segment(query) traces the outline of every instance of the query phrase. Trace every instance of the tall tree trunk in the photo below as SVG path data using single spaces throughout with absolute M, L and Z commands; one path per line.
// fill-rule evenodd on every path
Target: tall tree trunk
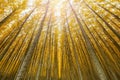
M 14 41 L 20 32 L 22 28 L 25 23 L 29 18 L 34 11 L 36 9 L 34 8 L 25 20 L 20 26 L 18 31 L 15 35 L 12 40 L 6 48 L 5 46 L 5 48 L 2 52 L 0 56 L 0 62 L 8 50 L 11 45 Z
M 84 0 L 85 3 L 91 10 L 93 12 L 106 24 L 113 32 L 120 40 L 120 34 L 113 29 L 111 25 L 108 24 L 110 23 L 108 23 L 99 15 L 97 14 L 99 13 L 95 12 Z M 118 45 L 117 45 L 119 48 L 120 50 L 120 46 Z
M 44 41 L 42 45 L 42 46 L 40 54 L 41 55 L 38 68 L 36 76 L 36 80 L 39 80 L 39 76 L 41 71 L 41 67 L 43 67 L 40 65 L 44 65 L 42 63 L 44 56 L 45 52 L 44 54 L 45 51 L 46 43 L 48 35 L 49 28 L 51 25 L 50 26 L 51 18 L 51 14 L 50 17 L 48 24 L 47 30 Z
M 48 1 L 46 9 L 45 15 L 44 15 L 39 28 L 38 27 L 38 32 L 35 37 L 28 50 L 22 64 L 20 68 L 16 77 L 16 80 L 20 80 L 23 79 L 25 73 L 28 67 L 28 65 L 30 61 L 30 60 L 32 57 L 34 50 L 38 43 L 41 33 L 41 32 L 43 28 L 43 24 L 45 20 L 48 10 L 48 7 L 49 1 Z
M 102 21 L 103 20 L 108 27 L 114 32 L 119 39 L 120 39 L 120 34 L 115 31 L 104 19 L 102 19 L 102 17 L 95 12 L 86 2 L 85 3 L 89 8 L 92 12 L 92 13 L 97 15 L 97 16 L 101 18 Z M 108 35 L 115 45 L 118 49 L 120 52 L 120 46 L 110 35 L 104 28 L 102 25 L 102 27 L 103 31 Z M 99 22 L 100 26 L 102 24 L 98 21 L 96 22 Z
M 84 29 L 83 28 L 83 27 L 77 16 L 77 15 L 70 2 L 69 0 L 69 2 L 70 6 L 74 14 L 80 28 L 83 36 L 86 42 L 86 45 L 88 46 L 86 46 L 89 54 L 94 66 L 95 66 L 96 71 L 100 79 L 101 80 L 107 80 L 106 76 L 99 61 L 94 50 L 90 41 Z
M 73 48 L 76 61 L 76 63 L 78 70 L 79 80 L 83 80 L 82 75 L 82 74 L 79 61 L 78 57 L 78 53 L 76 51 L 74 41 L 73 41 L 71 33 L 70 28 L 67 17 L 66 18 L 66 19 L 68 30 L 70 37 L 70 38 L 72 42 L 72 47 L 73 45 L 72 49 Z

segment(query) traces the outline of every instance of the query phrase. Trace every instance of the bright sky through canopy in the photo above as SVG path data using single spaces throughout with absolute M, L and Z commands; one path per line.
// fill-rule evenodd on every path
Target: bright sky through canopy
M 0 0 L 0 80 L 119 80 L 120 78 L 120 20 L 120 0 Z

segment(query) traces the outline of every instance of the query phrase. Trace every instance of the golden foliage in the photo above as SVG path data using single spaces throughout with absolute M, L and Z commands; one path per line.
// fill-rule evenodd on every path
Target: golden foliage
M 29 80 L 27 79 L 34 80 L 91 80 L 119 80 L 120 78 L 120 20 L 120 0 L 48 0 L 0 0 L 0 80 Z

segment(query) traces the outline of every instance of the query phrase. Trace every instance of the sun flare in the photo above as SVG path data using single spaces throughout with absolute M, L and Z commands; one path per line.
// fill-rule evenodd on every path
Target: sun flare
M 0 0 L 0 80 L 119 80 L 120 78 L 120 20 L 120 0 Z

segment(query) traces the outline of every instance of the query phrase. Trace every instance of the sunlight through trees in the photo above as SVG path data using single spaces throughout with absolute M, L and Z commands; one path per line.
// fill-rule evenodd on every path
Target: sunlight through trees
M 0 0 L 0 80 L 119 80 L 120 78 L 120 0 Z

